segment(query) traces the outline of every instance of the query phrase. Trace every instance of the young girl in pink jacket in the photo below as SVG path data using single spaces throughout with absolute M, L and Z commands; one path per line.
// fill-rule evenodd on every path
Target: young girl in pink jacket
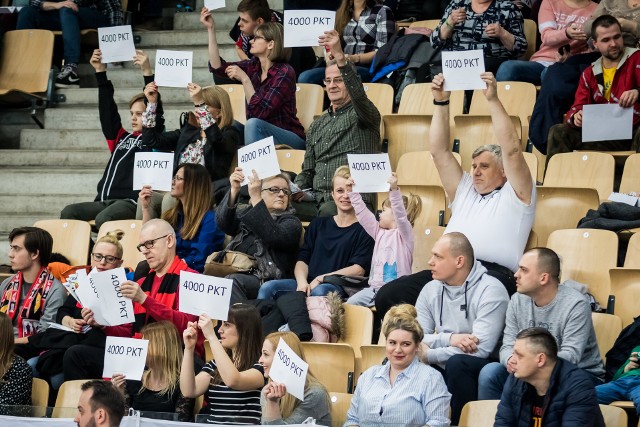
M 397 183 L 397 176 L 394 171 L 388 181 L 390 185 L 389 198 L 383 202 L 383 209 L 378 223 L 373 213 L 366 206 L 359 193 L 350 192 L 349 197 L 359 222 L 368 234 L 375 240 L 368 288 L 363 289 L 350 297 L 346 302 L 350 304 L 370 307 L 374 306 L 374 301 L 377 290 L 386 283 L 405 275 L 411 274 L 414 245 L 413 225 L 416 218 L 421 213 L 422 203 L 420 197 L 416 195 L 402 196 Z M 354 184 L 350 178 L 350 184 Z

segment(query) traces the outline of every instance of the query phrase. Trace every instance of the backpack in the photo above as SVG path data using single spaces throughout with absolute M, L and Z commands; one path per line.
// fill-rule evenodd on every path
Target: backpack
M 605 381 L 610 382 L 617 371 L 628 359 L 633 348 L 640 343 L 640 316 L 634 319 L 634 322 L 623 329 L 616 340 L 613 346 L 606 354 Z

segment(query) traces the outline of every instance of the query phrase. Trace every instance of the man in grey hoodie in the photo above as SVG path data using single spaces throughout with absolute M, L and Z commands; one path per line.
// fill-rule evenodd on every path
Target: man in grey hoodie
M 519 268 L 516 273 L 517 293 L 513 295 L 508 307 L 502 347 L 500 351 L 500 363 L 493 363 L 484 367 L 480 373 L 478 396 L 480 400 L 500 399 L 504 385 L 509 374 L 513 372 L 512 360 L 513 348 L 518 332 L 529 327 L 541 327 L 549 330 L 556 339 L 559 347 L 558 357 L 568 361 L 590 373 L 595 385 L 601 384 L 604 379 L 604 367 L 598 348 L 592 321 L 590 304 L 586 296 L 574 288 L 576 283 L 560 282 L 560 260 L 555 252 L 547 248 L 534 248 L 525 253 L 519 263 Z
M 425 333 L 422 348 L 422 361 L 432 365 L 442 371 L 451 394 L 452 424 L 457 424 L 462 408 L 467 401 L 476 400 L 478 374 L 483 366 L 491 362 L 491 354 L 498 348 L 509 299 L 507 291 L 499 280 L 487 274 L 487 270 L 474 256 L 473 248 L 464 234 L 457 232 L 453 232 L 444 235 L 435 243 L 429 263 L 433 278 L 422 290 L 416 302 L 418 320 Z

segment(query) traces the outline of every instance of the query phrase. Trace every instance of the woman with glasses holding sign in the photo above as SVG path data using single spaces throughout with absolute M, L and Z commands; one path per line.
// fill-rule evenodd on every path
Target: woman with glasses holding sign
M 237 167 L 230 177 L 231 188 L 218 207 L 216 219 L 219 228 L 228 235 L 234 236 L 225 251 L 235 251 L 255 258 L 255 264 L 249 271 L 228 275 L 233 281 L 231 304 L 256 298 L 263 281 L 285 278 L 292 278 L 303 226 L 291 207 L 291 197 L 290 182 L 287 176 L 282 173 L 260 181 L 254 170 L 248 177 L 249 206 L 243 209 L 238 209 L 238 199 L 241 186 L 245 178 L 245 171 Z
M 215 75 L 240 81 L 245 91 L 247 120 L 243 137 L 246 145 L 273 135 L 276 144 L 285 144 L 295 149 L 305 149 L 305 130 L 296 115 L 296 77 L 294 69 L 288 64 L 289 50 L 284 48 L 284 31 L 281 24 L 272 22 L 262 24 L 256 28 L 251 44 L 250 52 L 254 55 L 252 59 L 236 62 L 226 62 L 220 57 L 215 25 L 211 12 L 207 8 L 203 8 L 199 20 L 207 28 L 209 37 L 209 70 Z
M 207 169 L 200 164 L 184 163 L 178 166 L 172 180 L 170 196 L 177 200 L 177 204 L 162 214 L 162 218 L 172 225 L 176 233 L 176 254 L 186 262 L 188 266 L 197 271 L 202 273 L 207 256 L 213 252 L 222 248 L 224 233 L 218 229 L 215 219 L 215 213 L 212 209 L 213 200 L 212 189 Z M 142 209 L 142 218 L 143 224 L 152 218 L 152 208 L 151 204 L 153 189 L 149 186 L 144 186 L 140 192 L 138 202 Z
M 308 369 L 304 389 L 304 402 L 287 393 L 286 385 L 270 380 L 263 389 L 261 397 L 262 413 L 262 425 L 302 424 L 309 417 L 315 419 L 315 424 L 332 426 L 329 394 L 326 389 Z M 300 340 L 294 332 L 273 332 L 266 337 L 263 344 L 260 362 L 264 368 L 264 375 L 269 379 L 269 373 L 275 357 L 277 357 L 276 350 L 281 339 L 303 360 L 305 360 L 304 352 Z

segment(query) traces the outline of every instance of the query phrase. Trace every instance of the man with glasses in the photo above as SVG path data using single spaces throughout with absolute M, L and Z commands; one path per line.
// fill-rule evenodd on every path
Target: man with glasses
M 4 312 L 11 318 L 16 344 L 26 344 L 29 336 L 47 329 L 50 323 L 55 323 L 55 319 L 58 309 L 63 303 L 65 296 L 64 288 L 47 267 L 52 251 L 53 240 L 51 235 L 45 230 L 35 227 L 20 227 L 12 230 L 9 236 L 10 245 L 8 258 L 15 275 L 3 281 L 0 287 L 0 312 Z
M 331 103 L 330 108 L 320 117 L 313 122 L 306 133 L 306 150 L 302 170 L 295 179 L 295 184 L 302 190 L 292 195 L 293 204 L 300 219 L 309 221 L 318 216 L 332 216 L 337 214 L 336 206 L 331 196 L 333 175 L 338 167 L 347 163 L 347 154 L 367 154 L 379 152 L 381 116 L 375 105 L 368 99 L 354 66 L 343 53 L 338 33 L 333 29 L 320 37 L 320 44 L 329 50 L 334 59 L 328 62 L 324 80 L 325 90 Z M 373 194 L 364 194 L 363 198 L 369 206 L 373 206 Z
M 161 219 L 152 219 L 144 224 L 141 231 L 137 248 L 145 257 L 150 269 L 149 273 L 135 281 L 126 281 L 121 286 L 122 294 L 133 301 L 135 318 L 134 323 L 118 326 L 105 326 L 97 324 L 90 309 L 83 309 L 82 316 L 89 326 L 102 328 L 107 336 L 114 336 L 140 338 L 140 329 L 150 322 L 167 320 L 173 323 L 180 332 L 186 329 L 188 321 L 196 322 L 198 317 L 178 311 L 180 271 L 196 272 L 176 256 L 176 239 L 174 230 L 169 223 Z M 65 380 L 96 378 L 102 377 L 104 357 L 104 348 L 77 346 L 69 349 L 65 354 L 63 363 L 64 367 Z M 199 335 L 196 351 L 204 358 L 203 336 Z

